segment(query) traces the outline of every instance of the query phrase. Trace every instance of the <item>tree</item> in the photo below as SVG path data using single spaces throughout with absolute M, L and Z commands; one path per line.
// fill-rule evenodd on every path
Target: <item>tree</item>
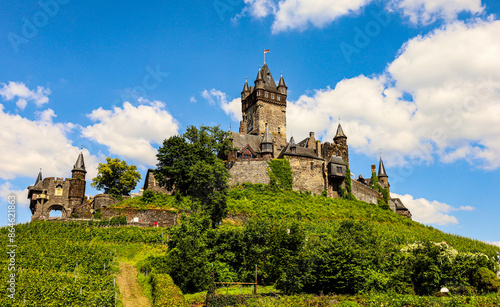
M 218 126 L 214 127 L 202 126 L 198 129 L 194 126 L 189 126 L 183 135 L 170 137 L 163 142 L 163 146 L 159 148 L 157 156 L 158 162 L 155 176 L 161 186 L 163 186 L 168 190 L 191 196 L 211 218 L 213 227 L 221 221 L 227 214 L 226 197 L 228 188 L 227 183 L 229 172 L 220 158 L 225 156 L 233 146 L 227 136 L 227 132 L 222 131 Z
M 106 163 L 99 163 L 97 177 L 93 178 L 91 186 L 99 190 L 104 190 L 105 193 L 116 196 L 127 195 L 134 189 L 141 178 L 141 176 L 135 165 L 128 165 L 125 160 L 124 162 L 117 158 L 113 159 L 107 156 Z

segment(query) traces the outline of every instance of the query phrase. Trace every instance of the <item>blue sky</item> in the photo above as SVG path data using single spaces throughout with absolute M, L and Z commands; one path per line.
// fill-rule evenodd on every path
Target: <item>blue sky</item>
M 147 168 L 154 167 L 156 150 L 165 138 L 184 131 L 187 125 L 219 125 L 237 130 L 241 110 L 239 97 L 246 76 L 252 84 L 263 59 L 263 50 L 270 49 L 266 60 L 276 80 L 282 71 L 288 88 L 287 134 L 297 139 L 305 138 L 311 130 L 323 141 L 331 141 L 340 118 L 348 138 L 352 173 L 369 176 L 370 168 L 382 153 L 389 176 L 393 197 L 400 197 L 411 210 L 415 220 L 449 232 L 500 244 L 497 219 L 500 214 L 498 180 L 500 173 L 500 37 L 499 5 L 496 1 L 402 0 L 385 1 L 367 0 L 280 0 L 148 1 L 93 1 L 44 0 L 39 1 L 3 1 L 0 11 L 0 178 L 1 226 L 7 223 L 7 197 L 13 193 L 18 197 L 18 222 L 28 222 L 31 215 L 27 207 L 26 186 L 33 184 L 40 167 L 45 177 L 68 177 L 82 145 L 88 171 L 87 194 L 98 194 L 90 186 L 97 164 L 109 156 L 118 157 L 138 166 L 144 176 Z

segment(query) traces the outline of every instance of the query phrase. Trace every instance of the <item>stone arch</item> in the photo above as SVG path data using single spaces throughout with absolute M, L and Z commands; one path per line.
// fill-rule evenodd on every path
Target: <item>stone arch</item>
M 61 213 L 61 214 L 60 218 L 63 219 L 67 218 L 66 214 L 66 210 L 63 205 L 59 204 L 54 204 L 56 205 L 51 205 L 47 210 L 47 215 L 49 215 L 45 218 L 59 217 L 57 216 L 51 215 L 53 211 L 60 211 Z

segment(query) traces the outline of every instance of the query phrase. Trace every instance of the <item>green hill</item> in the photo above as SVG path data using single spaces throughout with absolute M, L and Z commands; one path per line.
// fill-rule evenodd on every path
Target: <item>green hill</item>
M 229 287 L 222 291 L 235 294 L 225 296 L 222 305 L 239 301 L 250 306 L 308 306 L 325 306 L 337 302 L 344 306 L 381 306 L 439 306 L 469 304 L 480 306 L 500 306 L 500 297 L 497 293 L 498 281 L 490 279 L 495 269 L 494 254 L 500 249 L 479 241 L 445 233 L 413 221 L 372 204 L 287 191 L 272 190 L 263 185 L 241 185 L 229 190 L 228 201 L 229 215 L 217 229 L 211 229 L 209 221 L 201 214 L 192 212 L 193 203 L 189 197 L 148 194 L 143 197 L 126 200 L 117 205 L 139 208 L 172 208 L 191 214 L 182 218 L 179 226 L 168 228 L 108 227 L 111 221 L 67 222 L 37 222 L 15 226 L 16 300 L 8 299 L 9 283 L 0 284 L 0 306 L 114 306 L 115 294 L 120 302 L 120 292 L 114 281 L 119 262 L 133 263 L 143 274 L 139 274 L 139 280 L 155 306 L 186 306 L 180 288 L 193 301 L 222 299 L 205 292 L 214 281 L 253 282 L 256 264 L 258 269 L 258 284 L 278 294 L 281 298 L 241 296 L 236 294 L 250 292 L 250 288 Z M 0 269 L 2 276 L 8 277 L 9 249 L 5 245 L 0 248 L 3 255 Z M 433 296 L 443 285 L 451 289 L 452 297 L 438 298 Z M 6 238 L 10 230 L 6 227 L 1 229 L 2 236 Z M 116 218 L 110 224 L 119 224 L 121 219 Z

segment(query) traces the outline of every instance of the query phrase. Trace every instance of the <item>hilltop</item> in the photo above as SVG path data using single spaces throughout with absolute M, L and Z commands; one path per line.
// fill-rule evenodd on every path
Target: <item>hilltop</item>
M 493 256 L 500 249 L 476 240 L 446 233 L 410 220 L 380 206 L 364 202 L 272 189 L 268 186 L 246 184 L 233 187 L 228 194 L 228 216 L 218 228 L 212 230 L 201 215 L 192 212 L 190 197 L 151 194 L 122 201 L 116 208 L 134 207 L 138 209 L 155 208 L 171 209 L 178 212 L 180 225 L 170 228 L 102 227 L 125 222 L 120 219 L 84 222 L 35 222 L 15 226 L 18 247 L 16 259 L 19 272 L 17 302 L 14 306 L 26 304 L 69 304 L 114 306 L 115 291 L 119 302 L 124 295 L 113 279 L 122 263 L 134 264 L 139 273 L 139 281 L 154 306 L 187 306 L 179 287 L 186 293 L 203 292 L 186 296 L 192 303 L 206 299 L 206 290 L 212 281 L 230 281 L 253 282 L 255 264 L 258 265 L 258 283 L 281 296 L 281 301 L 300 306 L 311 304 L 325 306 L 332 301 L 356 300 L 358 304 L 369 306 L 398 297 L 400 302 L 429 302 L 435 300 L 475 301 L 478 306 L 492 306 L 500 302 L 499 295 L 477 296 L 488 291 L 473 279 L 476 265 L 494 268 Z M 454 253 L 452 266 L 441 265 L 435 268 L 443 278 L 439 278 L 439 286 L 447 285 L 451 291 L 465 295 L 452 298 L 415 297 L 415 266 L 412 259 L 419 259 L 418 253 L 412 254 L 408 249 L 422 243 L 422 253 L 437 251 L 436 260 L 445 261 L 438 253 Z M 273 306 L 278 299 L 231 295 L 226 300 L 254 301 L 261 305 Z M 0 288 L 4 307 L 10 304 L 6 297 L 7 286 Z M 321 294 L 359 294 L 355 297 L 345 296 L 315 297 Z M 7 275 L 7 258 L 3 258 L 1 268 L 3 277 Z M 430 252 L 424 272 L 433 265 L 433 256 Z M 461 276 L 462 285 L 449 276 Z M 7 234 L 8 228 L 1 228 L 2 236 Z M 197 278 L 188 281 L 181 276 Z M 233 293 L 238 294 L 240 290 L 234 287 Z M 250 293 L 249 287 L 241 293 Z M 358 295 L 369 291 L 371 295 Z

